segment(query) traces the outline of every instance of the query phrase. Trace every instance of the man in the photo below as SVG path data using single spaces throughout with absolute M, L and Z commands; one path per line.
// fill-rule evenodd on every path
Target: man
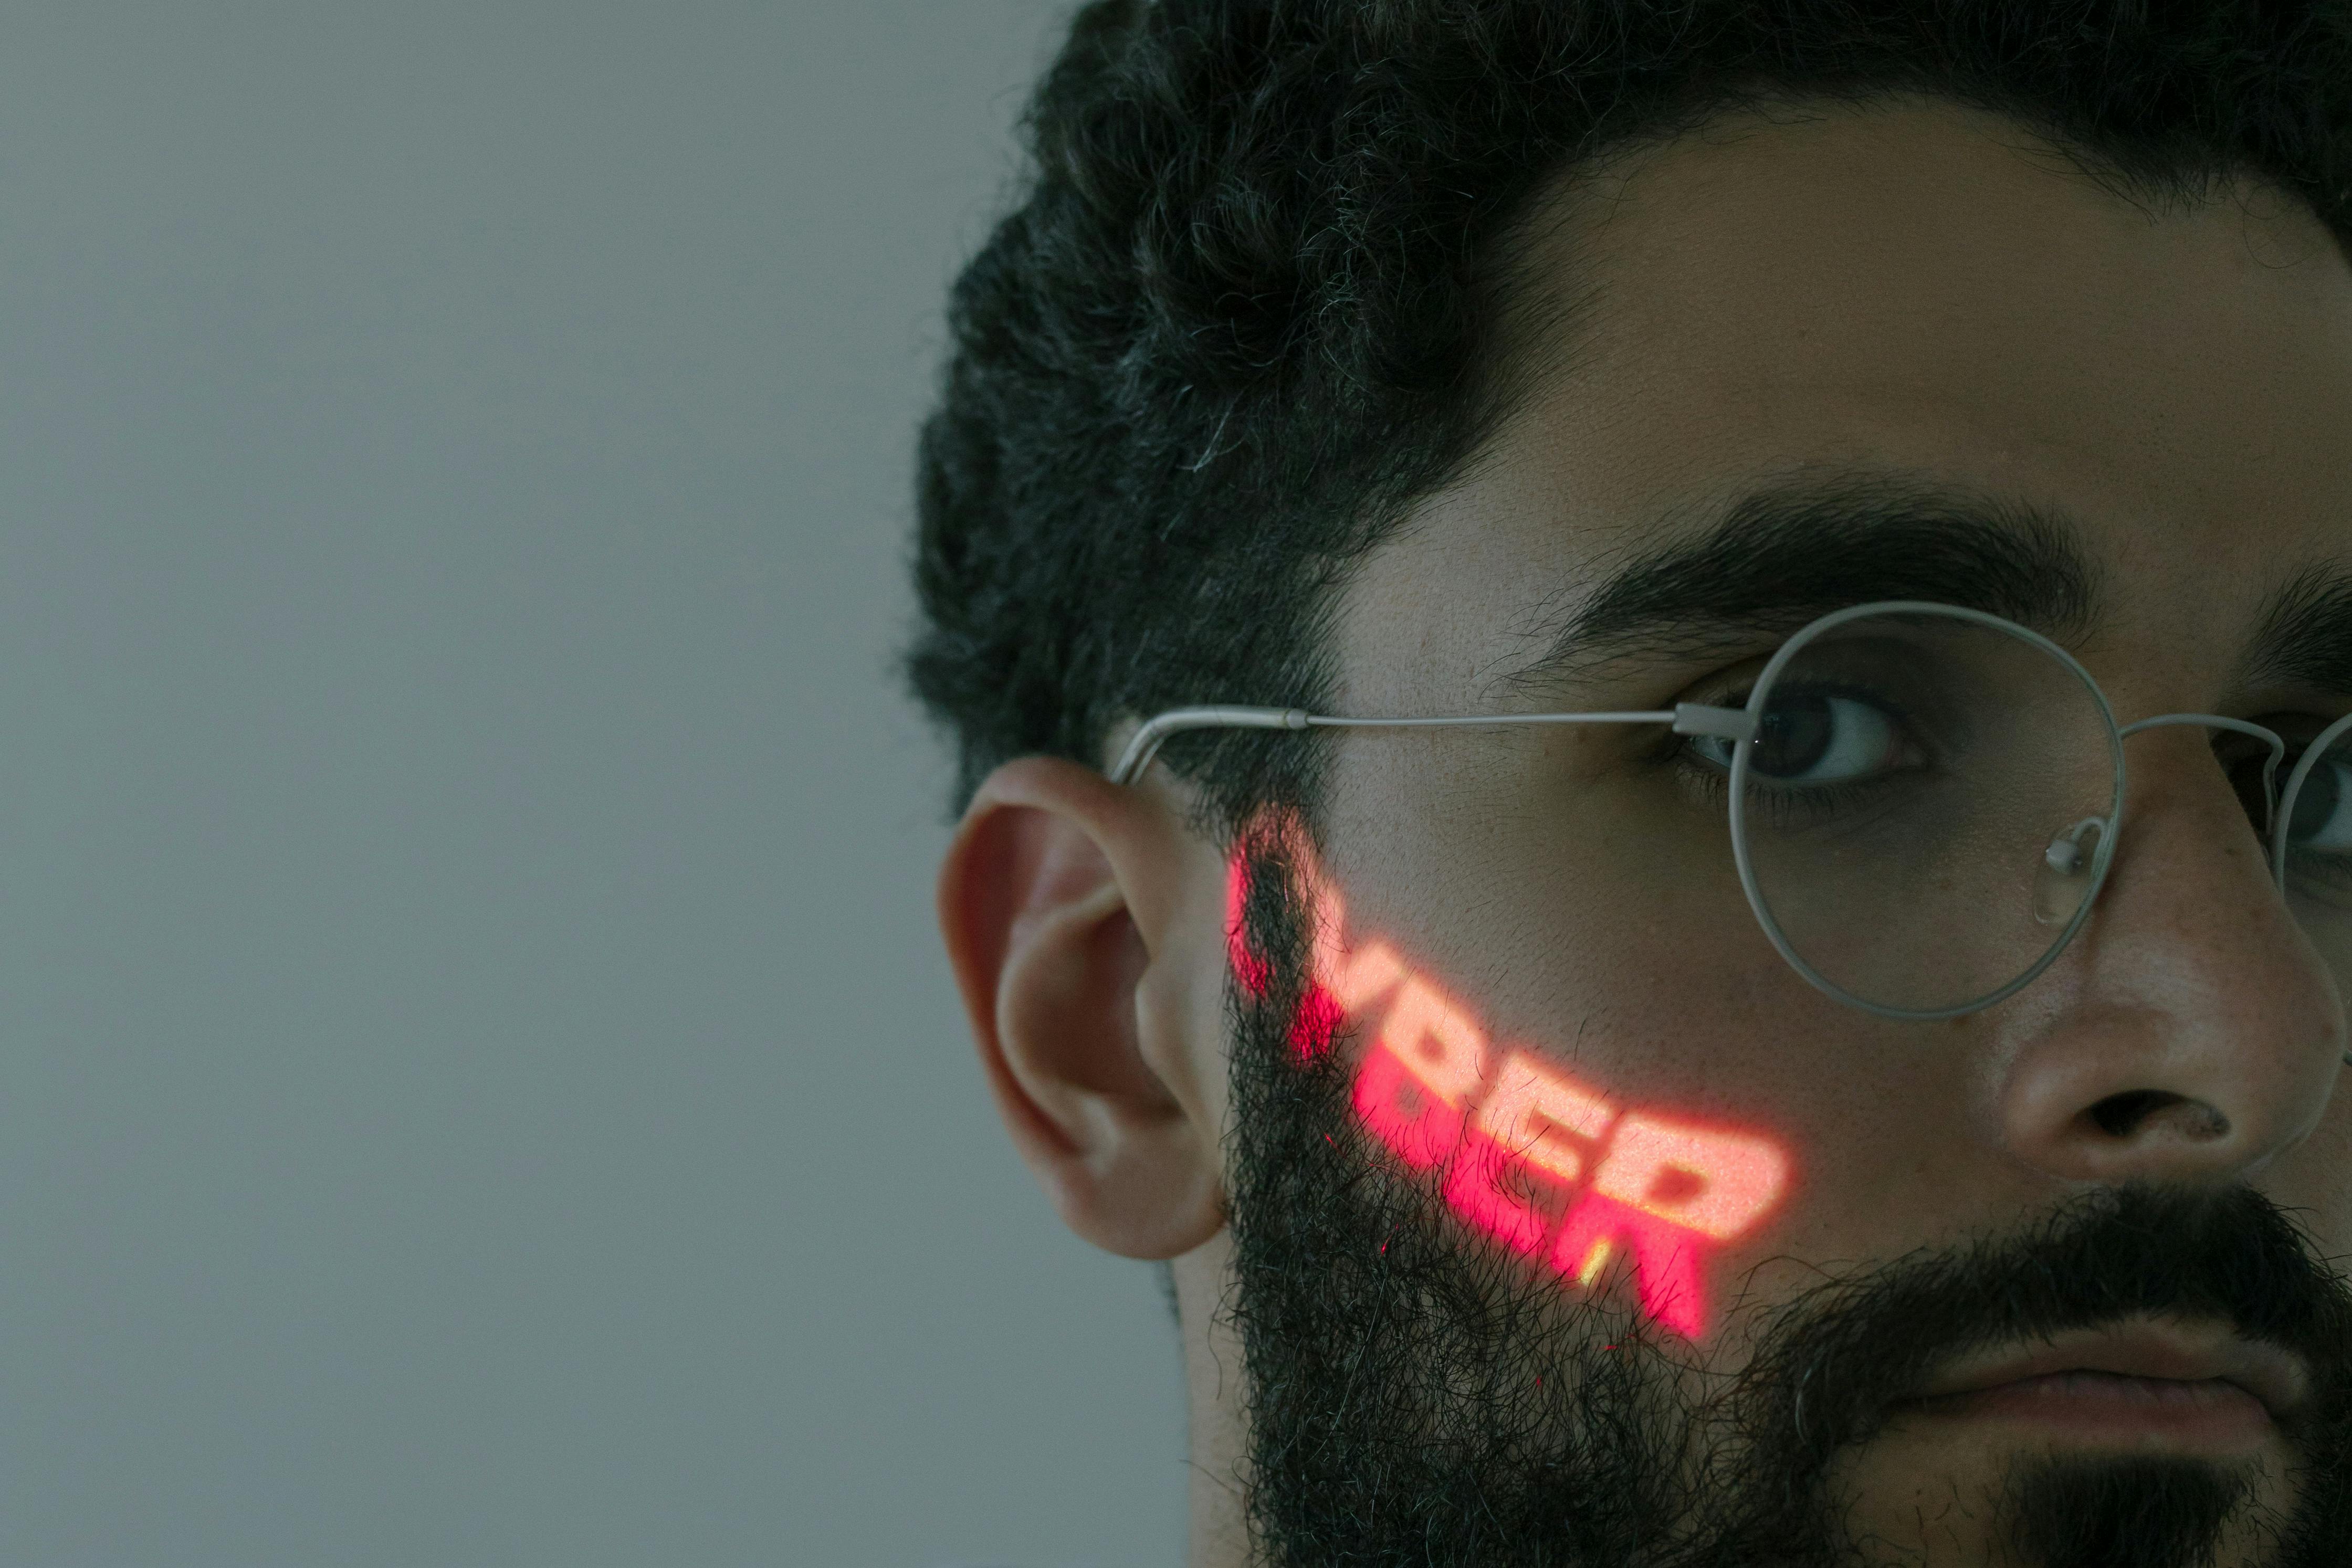
M 954 358 L 922 451 L 916 688 L 959 737 L 965 810 L 940 884 L 947 944 L 1003 1119 L 1069 1226 L 1114 1253 L 1170 1261 L 1190 1376 L 1193 1563 L 2347 1563 L 2352 1544 L 2352 1108 L 2341 1097 L 2352 938 L 2352 19 L 2336 5 L 1557 0 L 1253 5 L 1171 0 L 1088 6 L 1032 110 L 1036 178 L 956 287 Z

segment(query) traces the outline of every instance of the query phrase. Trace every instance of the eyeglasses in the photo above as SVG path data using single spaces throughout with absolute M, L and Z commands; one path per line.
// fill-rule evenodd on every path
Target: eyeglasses
M 2270 874 L 2298 925 L 2352 996 L 2352 715 L 2298 737 L 2219 715 L 2170 714 L 2119 726 L 2105 693 L 2073 654 L 2029 628 L 1982 612 L 1924 601 L 1887 601 L 1843 609 L 1811 622 L 1780 646 L 1738 706 L 1682 703 L 1668 710 L 1350 718 L 1270 707 L 1210 706 L 1171 709 L 1143 724 L 1109 775 L 1119 785 L 1137 779 L 1169 737 L 1190 730 L 1484 727 L 1550 724 L 1666 724 L 1726 785 L 1732 854 L 1748 903 L 1773 946 L 1809 983 L 1850 1006 L 1889 1019 L 1931 1020 L 1975 1013 L 2013 996 L 2049 967 L 2088 921 L 2116 856 L 2127 786 L 2124 740 L 2158 727 L 2195 727 L 2222 733 L 2215 747 L 2268 856 Z

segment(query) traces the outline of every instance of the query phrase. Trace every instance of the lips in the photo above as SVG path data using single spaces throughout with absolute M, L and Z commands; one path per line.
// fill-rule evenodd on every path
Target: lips
M 2059 1434 L 2140 1437 L 2167 1436 L 2226 1442 L 2261 1439 L 2291 1422 L 2309 1399 L 2310 1373 L 2301 1358 L 2275 1345 L 2243 1338 L 2219 1323 L 2142 1317 L 2094 1330 L 2074 1331 L 2030 1344 L 1997 1347 L 1957 1361 L 1895 1410 L 1934 1417 L 1998 1419 L 2028 1424 Z

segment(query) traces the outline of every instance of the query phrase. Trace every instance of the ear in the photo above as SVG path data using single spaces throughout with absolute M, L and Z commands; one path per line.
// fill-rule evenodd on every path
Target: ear
M 1064 759 L 1031 756 L 1003 766 L 981 786 L 949 850 L 937 891 L 943 935 L 990 1088 L 1016 1146 L 1074 1231 L 1120 1256 L 1166 1260 L 1201 1246 L 1224 1223 L 1217 1119 L 1223 1093 L 1204 1093 L 1202 1062 L 1222 1063 L 1222 934 L 1214 856 L 1181 827 L 1181 815 L 1154 793 L 1115 786 L 1091 769 Z

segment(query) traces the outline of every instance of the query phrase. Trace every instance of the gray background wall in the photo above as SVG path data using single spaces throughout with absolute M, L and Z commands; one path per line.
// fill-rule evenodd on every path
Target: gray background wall
M 987 1113 L 929 923 L 944 761 L 886 667 L 904 630 L 908 445 L 939 349 L 938 301 L 1012 167 L 1008 127 L 1062 7 L 1038 0 L 64 4 L 9 5 L 0 47 L 0 1562 L 26 1564 L 1174 1564 L 1183 1479 L 1176 1356 L 1149 1270 L 1095 1255 L 1057 1228 Z

